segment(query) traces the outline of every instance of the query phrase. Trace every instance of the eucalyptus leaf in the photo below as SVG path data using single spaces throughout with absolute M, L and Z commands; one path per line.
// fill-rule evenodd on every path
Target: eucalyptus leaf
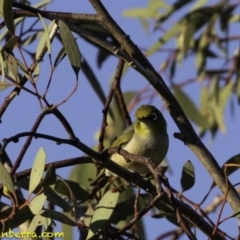
M 193 0 L 180 0 L 176 1 L 172 4 L 168 6 L 164 12 L 164 14 L 163 12 L 158 20 L 155 28 L 159 27 L 159 25 L 160 25 L 165 21 L 173 14 L 178 10 L 179 10 L 187 4 L 193 2 Z
M 0 176 L 0 180 L 3 185 L 6 189 L 6 191 L 8 191 L 13 194 L 15 194 L 14 187 L 14 185 L 11 177 L 7 170 L 0 161 L 0 172 L 1 172 Z
M 76 226 L 77 224 L 77 223 L 64 214 L 63 213 L 51 210 L 44 210 L 41 214 L 43 217 L 58 221 L 62 223 L 66 224 L 70 226 Z
M 64 239 L 74 239 L 74 228 L 71 226 L 67 224 L 62 224 L 62 231 L 64 234 Z M 70 213 L 69 212 L 65 212 L 65 215 L 69 217 L 69 218 L 72 217 Z M 81 238 L 82 236 L 83 238 L 82 233 L 79 233 L 81 234 Z M 83 239 L 85 239 L 84 237 Z
M 197 108 L 190 98 L 189 98 L 187 94 L 183 92 L 181 88 L 175 85 L 173 86 L 174 94 L 186 114 L 189 118 L 199 126 L 205 128 L 206 126 L 206 120 L 201 113 L 199 109 L 197 109 Z
M 10 76 L 11 77 L 16 81 L 18 81 L 18 65 L 17 61 L 15 57 L 12 53 L 4 52 L 5 54 L 6 63 L 7 67 L 7 71 Z
M 224 121 L 224 113 L 227 102 L 228 101 L 233 88 L 233 82 L 229 82 L 228 84 L 221 89 L 220 90 L 219 92 L 215 93 L 214 100 L 212 103 L 212 108 L 215 114 L 216 120 L 219 127 L 223 134 L 224 133 L 226 132 L 226 129 Z
M 0 81 L 0 91 L 2 91 L 11 86 L 12 86 L 12 84 L 5 82 Z
M 43 180 L 42 183 L 43 186 L 48 185 L 52 185 L 56 183 L 57 177 L 54 165 L 52 163 L 48 168 L 45 175 Z
M 188 51 L 190 46 L 190 42 L 192 41 L 192 38 L 195 32 L 196 31 L 193 23 L 187 25 L 182 29 L 179 39 L 178 37 L 180 49 L 183 55 L 185 56 L 187 52 Z
M 166 11 L 169 7 L 169 5 L 164 1 L 149 0 L 148 3 L 148 5 L 149 6 L 140 8 L 140 7 L 126 10 L 123 12 L 123 16 L 127 17 L 144 19 L 148 18 L 155 19 L 159 18 L 161 15 L 159 11 L 161 10 L 159 9 Z
M 29 188 L 29 195 L 32 193 L 39 184 L 42 178 L 42 176 L 44 171 L 46 158 L 46 154 L 43 148 L 41 147 L 38 152 L 35 158 L 31 171 L 30 175 Z
M 14 31 L 15 31 L 13 15 L 12 6 L 13 0 L 4 0 L 0 1 L 0 13 L 4 19 L 5 23 L 6 26 L 9 31 L 12 35 L 14 35 Z
M 154 53 L 158 50 L 162 48 L 163 45 L 167 43 L 170 39 L 177 35 L 181 30 L 187 26 L 192 25 L 191 30 L 191 35 L 201 28 L 212 16 L 215 12 L 220 12 L 223 7 L 224 7 L 224 3 L 223 3 L 216 6 L 212 6 L 193 10 L 188 13 L 184 16 L 178 21 L 155 43 L 149 48 L 146 54 L 148 56 Z M 208 16 L 207 18 L 204 16 Z
M 182 191 L 186 191 L 193 187 L 193 186 L 195 183 L 195 174 L 194 167 L 190 160 L 188 160 L 184 165 L 182 171 L 181 181 Z
M 54 62 L 54 67 L 57 67 L 61 61 L 65 58 L 66 54 L 65 48 L 63 46 L 58 53 Z
M 39 77 L 40 71 L 40 65 L 41 64 L 37 63 L 32 74 L 33 78 L 34 78 L 34 82 L 36 83 Z
M 18 38 L 14 36 L 12 36 L 3 47 L 2 49 L 8 51 L 13 49 L 16 45 L 17 44 Z
M 94 210 L 92 204 L 89 204 L 87 209 L 85 213 L 84 220 L 85 225 L 88 227 L 89 227 L 93 216 L 95 211 Z
M 24 206 L 23 206 L 19 209 L 16 210 L 14 214 L 14 217 L 10 218 L 9 217 L 12 212 L 12 207 L 10 207 L 5 210 L 2 209 L 1 213 L 0 211 L 0 218 L 3 219 L 7 218 L 8 219 L 5 223 L 4 225 L 4 229 L 1 230 L 8 233 L 9 233 L 9 229 L 13 229 L 18 227 L 23 223 L 32 218 L 33 218 L 33 215 L 27 205 L 26 205 Z M 2 233 L 2 239 L 5 239 L 3 235 Z M 9 237 L 8 238 L 9 240 Z
M 51 52 L 51 45 L 50 36 L 50 32 L 52 28 L 55 23 L 55 20 L 53 20 L 50 24 L 48 28 L 44 20 L 40 14 L 38 14 L 39 17 L 42 23 L 44 30 L 44 32 L 39 42 L 36 53 L 36 59 L 40 59 L 39 58 L 45 46 L 46 48 L 47 46 L 48 53 L 50 56 Z
M 59 176 L 58 177 L 59 179 L 58 180 L 56 184 L 56 185 L 61 182 L 65 184 L 61 185 L 65 187 L 65 192 L 68 192 L 68 196 L 72 203 L 74 207 L 74 209 L 77 211 L 71 211 L 75 218 L 78 219 L 82 216 L 79 216 L 80 212 L 78 210 L 79 207 L 74 193 L 65 180 Z
M 63 21 L 59 20 L 58 24 L 62 41 L 65 48 L 65 50 L 67 54 L 72 67 L 77 77 L 81 66 L 81 54 L 78 46 L 74 37 L 72 33 L 68 27 Z
M 58 180 L 55 186 L 55 190 L 59 193 L 60 193 L 69 197 L 71 197 L 70 192 L 69 194 L 69 190 L 70 189 L 66 188 L 65 182 L 74 194 L 77 200 L 81 200 L 82 201 L 86 199 L 89 195 L 88 191 L 77 183 L 66 179 L 64 184 L 63 182 Z
M 47 198 L 47 197 L 43 192 L 42 194 L 35 196 L 28 205 L 29 205 L 29 207 L 32 213 L 35 215 L 39 214 L 42 209 Z
M 94 164 L 88 163 L 86 164 L 80 164 L 75 166 L 72 170 L 69 177 L 69 180 L 76 182 L 88 191 L 91 190 L 91 180 L 95 178 L 96 176 L 96 166 L 95 168 Z
M 113 192 L 109 191 L 105 193 L 105 194 L 101 199 L 96 207 L 96 209 L 92 218 L 91 224 L 90 225 L 88 234 L 87 239 L 91 239 L 97 232 L 99 230 L 107 223 L 114 210 L 117 203 L 118 202 L 119 192 Z
M 19 69 L 23 72 L 24 76 L 29 80 L 30 78 L 30 74 L 29 76 L 28 70 L 24 64 L 24 62 L 23 64 L 20 60 L 16 59 Z
M 4 51 L 3 52 L 1 45 L 0 48 L 0 61 L 1 69 L 2 81 L 3 83 L 5 79 L 5 75 L 6 61 Z
M 53 1 L 51 0 L 43 0 L 33 5 L 33 7 L 39 9 L 46 6 Z
M 35 232 L 35 231 L 38 226 L 42 226 L 43 225 L 48 226 L 48 225 L 50 221 L 50 219 L 46 219 L 48 218 L 41 216 L 40 214 L 36 214 L 38 215 L 35 215 L 30 224 L 28 228 L 28 232 L 32 232 L 31 233 Z
M 64 211 L 69 212 L 71 211 L 71 207 L 69 203 L 70 202 L 68 202 L 57 192 L 53 189 L 53 187 L 48 186 L 44 186 L 44 193 L 47 197 L 47 199 L 48 201 L 56 206 L 60 207 Z
M 222 170 L 225 171 L 225 172 L 228 178 L 232 173 L 233 173 L 238 170 L 239 170 L 240 166 L 240 154 L 236 154 L 238 155 L 235 155 L 226 161 L 222 166 Z M 211 189 L 216 186 L 214 182 L 213 182 L 211 186 Z M 233 164 L 235 166 L 227 166 L 229 163 L 229 165 Z M 236 166 L 239 165 L 239 167 Z

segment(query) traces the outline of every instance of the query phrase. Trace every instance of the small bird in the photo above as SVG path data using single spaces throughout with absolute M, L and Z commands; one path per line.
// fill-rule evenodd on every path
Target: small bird
M 156 166 L 158 166 L 164 158 L 168 150 L 169 145 L 169 141 L 167 131 L 167 125 L 165 120 L 162 114 L 155 106 L 149 105 L 142 105 L 136 110 L 135 115 L 135 122 L 124 130 L 121 136 L 113 142 L 112 147 L 119 147 L 125 150 L 130 153 L 146 157 L 151 159 Z M 140 174 L 145 174 L 149 172 L 149 171 L 145 165 L 131 161 L 126 161 L 123 156 L 116 153 L 111 155 L 110 159 L 121 166 L 133 172 L 137 172 Z M 113 173 L 106 169 L 105 174 L 110 177 Z

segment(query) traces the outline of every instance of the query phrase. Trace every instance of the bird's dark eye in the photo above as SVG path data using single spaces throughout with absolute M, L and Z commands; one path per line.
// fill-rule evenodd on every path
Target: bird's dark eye
M 152 120 L 156 121 L 157 119 L 158 118 L 156 113 L 154 111 L 151 115 Z

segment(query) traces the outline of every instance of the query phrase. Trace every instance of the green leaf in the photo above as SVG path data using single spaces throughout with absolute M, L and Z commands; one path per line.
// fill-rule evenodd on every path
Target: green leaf
M 200 127 L 206 128 L 206 120 L 201 113 L 199 109 L 197 109 L 195 105 L 189 97 L 183 92 L 181 88 L 175 85 L 173 87 L 174 94 L 184 111 L 188 117 Z
M 59 195 L 60 194 L 56 192 L 53 188 L 54 187 L 48 186 L 45 185 L 44 188 L 44 193 L 47 197 L 47 200 L 54 205 L 59 207 L 63 209 L 63 211 L 67 211 L 67 212 L 71 211 L 71 207 L 68 202 Z
M 189 159 L 184 165 L 182 171 L 181 182 L 182 190 L 183 192 L 190 189 L 191 188 L 192 188 L 195 182 L 195 174 L 194 167 Z
M 236 91 L 238 99 L 238 104 L 240 101 L 240 77 L 239 75 L 236 81 Z
M 240 213 L 240 208 L 238 208 L 237 211 L 235 211 L 232 215 L 228 216 L 228 220 L 229 218 L 238 217 L 239 219 Z
M 8 191 L 13 194 L 15 194 L 14 187 L 14 185 L 12 179 L 10 175 L 6 169 L 0 161 L 0 172 L 1 172 L 0 176 L 0 180 L 3 185 L 6 189 Z
M 193 0 L 177 0 L 179 1 L 174 1 L 176 2 L 170 5 L 169 6 L 164 13 L 163 12 L 158 20 L 155 28 L 157 28 L 174 13 L 178 10 L 179 10 L 187 4 L 191 2 L 193 2 Z
M 74 239 L 74 228 L 71 226 L 66 224 L 62 224 L 62 229 L 61 229 L 64 234 L 64 239 Z M 69 217 L 72 217 L 70 213 L 66 212 L 65 211 L 65 215 Z M 80 233 L 81 235 L 82 238 L 82 232 Z
M 54 67 L 57 67 L 59 63 L 63 60 L 66 55 L 66 52 L 64 47 L 62 47 L 58 53 L 54 62 Z
M 50 33 L 55 23 L 55 20 L 51 21 L 50 25 L 49 26 L 48 28 L 44 20 L 40 14 L 37 15 L 40 17 L 40 18 L 44 28 L 44 31 L 46 42 L 45 41 L 48 51 L 49 56 L 51 53 L 51 44 L 50 37 Z
M 89 204 L 87 209 L 85 213 L 84 220 L 84 222 L 85 226 L 89 227 L 91 222 L 91 220 L 94 214 L 94 210 L 92 204 Z
M 229 159 L 223 164 L 222 169 L 224 169 L 226 164 L 232 164 L 239 165 L 239 167 L 235 166 L 231 166 L 227 167 L 226 165 L 226 172 L 227 176 L 231 175 L 233 173 L 237 170 L 239 170 L 240 166 L 240 154 L 238 154 L 234 156 Z
M 239 170 L 240 166 L 240 154 L 236 154 L 238 155 L 235 155 L 226 161 L 222 166 L 222 170 L 226 170 L 226 174 L 228 177 L 233 173 L 238 170 Z M 235 166 L 225 166 L 226 164 L 230 164 L 239 165 L 239 167 Z M 211 189 L 216 186 L 214 182 L 213 182 L 211 186 Z
M 32 232 L 31 233 L 35 232 L 35 231 L 38 226 L 42 226 L 42 225 L 46 226 L 44 228 L 45 231 L 47 228 L 47 226 L 49 226 L 51 222 L 51 219 L 49 218 L 44 217 L 39 214 L 38 214 L 34 216 L 28 228 L 28 232 Z
M 70 188 L 72 192 L 74 192 L 74 194 L 77 200 L 81 200 L 82 201 L 86 199 L 89 195 L 88 191 L 82 187 L 77 183 L 66 179 L 64 184 L 62 181 L 57 181 L 57 182 L 54 189 L 59 193 L 65 195 L 69 197 L 71 197 L 69 193 L 69 189 Z M 69 188 L 67 188 L 66 187 L 66 183 L 68 186 Z
M 2 49 L 8 51 L 13 49 L 17 43 L 18 39 L 17 37 L 13 36 L 12 36 L 3 47 Z
M 0 43 L 4 38 L 8 38 L 9 36 L 9 30 L 8 29 L 4 29 L 0 35 Z M 21 22 L 22 22 L 24 18 L 22 17 L 18 18 L 14 20 L 15 27 Z
M 28 204 L 31 211 L 34 215 L 39 214 L 39 213 L 42 209 L 46 200 L 47 196 L 43 193 L 41 194 L 36 196 L 31 200 L 32 201 L 28 203 L 30 204 Z
M 33 5 L 33 7 L 38 9 L 44 7 L 53 1 L 51 0 L 44 0 L 42 1 L 41 1 Z
M 69 59 L 69 60 L 76 75 L 77 77 L 81 66 L 81 56 L 80 51 L 77 44 L 75 39 L 72 33 L 69 29 L 68 27 L 63 21 L 59 20 L 58 24 L 62 41 Z
M 51 22 L 48 28 L 44 20 L 40 14 L 38 14 L 39 17 L 41 21 L 44 28 L 44 33 L 43 33 L 38 45 L 36 53 L 36 59 L 40 59 L 39 58 L 44 48 L 47 47 L 48 53 L 50 56 L 51 52 L 51 46 L 50 33 L 55 23 L 55 20 L 51 21 Z
M 15 217 L 10 217 L 13 210 L 12 207 L 10 207 L 4 210 L 2 207 L 2 211 L 0 213 L 0 218 L 3 219 L 9 219 L 5 222 L 4 227 L 5 228 L 1 230 L 9 233 L 9 229 L 13 229 L 18 227 L 23 223 L 28 220 L 32 218 L 33 216 L 28 206 L 26 205 L 24 206 L 23 206 L 19 209 L 15 209 L 14 216 Z M 2 235 L 2 239 L 7 239 L 3 237 Z M 12 239 L 14 239 L 13 237 Z M 9 240 L 9 237 L 8 238 Z
M 36 59 L 39 60 L 39 58 L 41 55 L 43 51 L 43 50 L 45 47 L 47 37 L 46 34 L 43 33 L 38 45 L 36 52 Z
M 208 36 L 207 34 L 203 34 L 201 37 L 200 41 L 199 46 L 196 53 L 196 66 L 198 70 L 199 74 L 206 64 L 206 51 L 204 51 L 207 46 L 208 42 Z
M 6 61 L 4 51 L 3 52 L 1 45 L 0 48 L 0 58 L 1 70 L 2 78 L 2 82 L 4 82 L 5 76 Z
M 88 163 L 86 164 L 81 164 L 74 167 L 71 172 L 69 178 L 71 180 L 74 182 L 76 182 L 80 185 L 85 189 L 88 191 L 89 190 L 91 190 L 91 179 L 89 178 L 95 178 L 96 176 L 96 166 L 95 168 L 94 164 Z M 91 174 L 91 175 L 89 174 L 90 172 Z
M 33 78 L 34 78 L 34 82 L 36 83 L 39 77 L 40 71 L 40 65 L 41 64 L 37 63 L 32 74 Z
M 119 229 L 120 229 L 127 225 L 134 217 L 134 206 L 136 199 L 136 194 L 132 186 L 130 185 L 125 185 L 125 189 L 121 191 L 118 201 L 118 202 L 110 219 L 111 223 L 113 223 Z M 142 239 L 147 239 L 145 235 L 145 233 L 142 219 L 140 219 L 136 224 L 136 226 L 138 230 L 138 236 L 141 236 Z M 146 205 L 146 201 L 148 203 L 152 200 L 150 196 L 148 195 L 149 199 L 145 201 L 145 199 L 143 199 L 141 193 L 138 199 L 137 207 L 138 209 L 142 209 L 147 206 Z M 120 184 L 123 182 L 117 182 Z
M 187 25 L 183 28 L 182 29 L 180 37 L 178 38 L 179 44 L 180 49 L 184 57 L 186 55 L 187 51 L 188 51 L 190 46 L 190 42 L 192 41 L 192 38 L 196 30 L 195 29 L 194 24 L 189 24 Z
M 28 70 L 25 65 L 26 64 L 23 64 L 20 60 L 16 59 L 17 61 L 18 66 L 19 68 L 23 73 L 25 77 L 29 80 L 30 78 L 30 74 L 29 76 Z
M 194 10 L 198 9 L 206 3 L 209 1 L 207 0 L 198 0 L 200 1 L 195 1 L 197 2 L 193 5 L 192 10 Z
M 106 59 L 108 59 L 108 57 L 112 56 L 112 53 L 103 48 L 99 48 L 97 55 L 97 64 L 98 68 L 102 68 L 101 67 Z
M 168 42 L 171 38 L 179 33 L 182 28 L 183 27 L 181 22 L 178 22 L 164 34 L 161 38 L 148 49 L 145 54 L 147 55 L 145 56 L 149 56 L 156 52 L 157 50 L 161 49 L 162 46 Z
M 44 217 L 46 217 L 50 219 L 55 220 L 68 225 L 71 226 L 75 226 L 77 225 L 76 222 L 75 222 L 64 214 L 60 212 L 49 210 L 45 210 L 40 214 Z
M 44 182 L 44 179 L 43 182 L 39 185 L 38 185 L 34 191 L 35 194 L 42 190 L 42 186 L 43 188 L 43 193 L 47 196 L 47 200 L 51 203 L 63 209 L 63 211 L 71 211 L 71 207 L 68 202 L 60 196 L 61 195 L 54 190 L 54 186 L 48 185 L 49 184 L 47 183 L 52 184 L 48 182 Z M 16 183 L 17 186 L 23 189 L 28 190 L 29 182 L 29 178 L 25 178 L 18 180 Z M 53 179 L 49 180 L 52 181 Z
M 224 113 L 226 106 L 228 100 L 231 94 L 233 86 L 233 80 L 226 85 L 226 86 L 221 89 L 219 93 L 215 93 L 214 100 L 212 103 L 212 108 L 214 112 L 216 119 L 218 125 L 223 134 L 226 132 L 226 129 L 224 121 Z
M 60 182 L 65 183 L 61 186 L 64 187 L 65 187 L 65 193 L 67 194 L 73 205 L 74 209 L 78 209 L 78 204 L 75 197 L 75 194 L 64 179 L 59 176 L 57 177 L 59 178 L 56 184 L 56 186 L 58 182 Z M 78 211 L 72 211 L 72 213 L 76 219 L 79 219 L 80 218 L 79 213 Z
M 105 193 L 105 194 L 99 202 L 97 206 L 90 225 L 88 234 L 87 239 L 91 239 L 91 237 L 93 237 L 97 231 L 101 229 L 108 221 L 113 212 L 118 201 L 119 193 L 120 192 L 113 192 L 109 191 Z
M 18 81 L 18 66 L 17 61 L 13 54 L 12 53 L 4 52 L 5 54 L 6 63 L 7 67 L 7 71 L 10 77 L 14 79 L 16 81 Z
M 206 126 L 201 128 L 200 133 L 201 131 L 203 132 L 208 129 L 212 129 L 215 125 L 216 127 L 216 121 L 215 117 L 214 112 L 212 109 L 212 96 L 210 92 L 209 91 L 208 87 L 204 86 L 201 90 L 200 97 L 200 107 L 201 113 L 204 118 L 206 122 Z
M 136 199 L 135 192 L 134 192 L 132 187 L 128 186 L 126 186 L 126 188 L 120 194 L 119 199 L 118 197 L 118 202 L 111 217 L 111 222 L 119 229 L 120 229 L 125 226 L 127 222 L 129 222 L 134 216 L 134 204 Z
M 240 21 L 240 15 L 238 14 L 232 14 L 231 18 L 229 20 L 230 23 L 235 23 Z
M 14 1 L 10 0 L 1 0 L 0 3 L 0 16 L 1 14 L 5 22 L 7 28 L 12 35 L 14 35 L 14 22 L 13 18 L 12 3 Z
M 48 185 L 46 186 L 52 185 L 56 183 L 57 177 L 54 165 L 52 163 L 48 168 L 44 177 L 44 178 L 42 182 L 42 186 Z
M 25 38 L 21 38 L 19 44 L 20 45 L 25 46 L 29 45 L 35 41 L 36 39 L 41 38 L 43 34 L 42 31 L 40 31 L 36 33 L 26 37 Z
M 148 0 L 148 5 L 147 7 L 139 8 L 141 7 L 126 10 L 123 12 L 123 16 L 125 17 L 138 18 L 144 19 L 146 18 L 155 19 L 161 16 L 161 13 L 158 11 L 166 11 L 167 8 L 169 8 L 169 6 L 165 1 L 151 0 L 149 2 Z
M 174 25 L 155 43 L 150 47 L 146 53 L 147 57 L 148 56 L 152 54 L 158 50 L 165 44 L 173 37 L 177 35 L 182 29 L 188 27 L 186 26 L 192 25 L 190 33 L 192 33 L 189 35 L 192 35 L 198 30 L 211 18 L 214 13 L 219 12 L 223 8 L 224 4 L 220 4 L 217 6 L 212 6 L 194 10 L 194 11 L 190 12 L 184 16 Z M 206 19 L 206 15 L 208 16 Z
M 175 222 L 174 223 L 174 219 L 169 219 L 168 217 L 168 220 L 172 222 L 177 225 L 178 225 L 176 218 L 174 214 L 174 210 L 171 204 L 167 204 L 167 203 L 163 201 L 159 201 L 156 205 L 157 206 L 155 206 L 157 210 L 160 210 L 156 212 L 158 213 L 153 215 L 154 218 L 160 218 L 168 216 L 171 218 L 171 217 L 175 218 Z M 144 199 L 148 200 L 149 203 L 149 195 L 146 194 L 142 196 L 144 196 Z M 153 210 L 155 210 L 154 208 Z
M 29 195 L 33 192 L 40 182 L 42 178 L 42 175 L 44 171 L 45 164 L 46 158 L 46 154 L 43 148 L 41 147 L 38 152 L 35 158 L 32 168 L 30 176 L 29 189 Z
M 0 81 L 0 91 L 2 91 L 11 86 L 12 86 L 12 84 L 5 82 Z

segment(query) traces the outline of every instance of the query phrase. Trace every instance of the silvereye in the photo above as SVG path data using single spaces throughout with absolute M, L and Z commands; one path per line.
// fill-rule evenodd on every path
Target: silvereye
M 161 112 L 155 107 L 151 105 L 142 105 L 136 110 L 135 115 L 135 121 L 132 125 L 128 127 L 123 131 L 122 135 L 113 142 L 112 147 L 119 147 L 127 151 L 132 154 L 143 156 L 151 159 L 156 166 L 158 166 L 164 158 L 168 150 L 169 142 L 168 136 L 166 128 L 167 124 Z M 116 153 L 116 154 L 111 155 L 110 159 L 116 163 L 129 170 L 141 174 L 145 174 L 149 172 L 149 171 L 145 165 L 138 163 L 132 161 L 128 162 L 120 155 Z M 104 173 L 108 176 L 113 174 L 107 169 Z

